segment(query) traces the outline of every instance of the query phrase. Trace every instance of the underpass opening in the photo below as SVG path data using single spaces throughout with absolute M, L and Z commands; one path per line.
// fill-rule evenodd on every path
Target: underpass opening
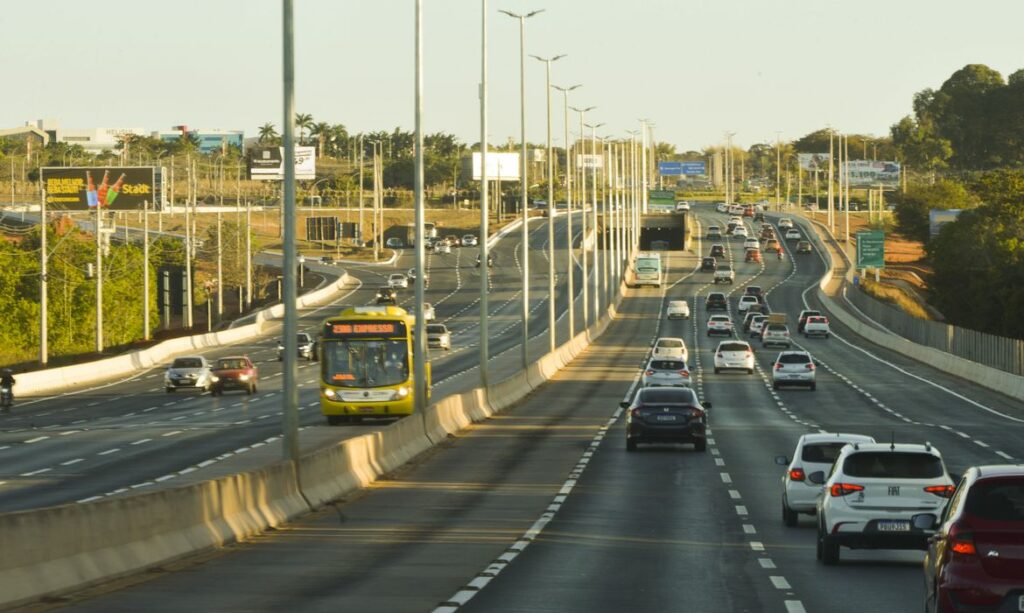
M 666 250 L 682 251 L 686 249 L 687 215 L 684 211 L 676 214 L 649 214 L 641 217 L 640 246 L 641 251 Z

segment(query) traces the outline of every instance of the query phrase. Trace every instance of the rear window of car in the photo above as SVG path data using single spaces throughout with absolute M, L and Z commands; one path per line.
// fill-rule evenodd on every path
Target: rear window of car
M 650 368 L 656 370 L 680 370 L 684 369 L 686 365 L 682 361 L 664 360 L 655 360 L 650 362 Z
M 782 354 L 777 361 L 784 364 L 805 364 L 811 362 L 811 358 L 807 355 L 803 354 Z
M 833 464 L 838 457 L 841 450 L 848 443 L 844 442 L 831 442 L 827 443 L 817 443 L 805 445 L 802 450 L 801 457 L 802 461 L 807 462 Z
M 720 231 L 720 227 L 718 226 L 709 226 L 708 228 L 708 232 L 715 232 Z
M 641 391 L 640 399 L 642 403 L 647 405 L 656 404 L 696 404 L 697 400 L 694 392 L 688 388 L 656 389 L 646 388 Z
M 1024 522 L 1024 479 L 992 479 L 994 480 L 977 482 L 969 491 L 966 503 L 966 511 L 969 515 L 986 520 L 1010 522 Z
M 807 323 L 826 323 L 827 321 L 825 317 L 819 316 L 812 316 L 807 318 Z
M 724 294 L 718 293 L 712 293 L 708 295 L 708 300 L 711 301 L 723 301 L 726 299 L 725 298 Z
M 444 325 L 438 325 L 432 324 L 426 326 L 427 333 L 443 333 L 447 331 Z
M 875 478 L 886 478 L 929 479 L 941 477 L 945 472 L 940 458 L 929 453 L 914 453 L 881 451 L 855 453 L 847 457 L 844 463 L 843 470 L 844 474 L 852 477 Z
M 177 358 L 172 364 L 172 368 L 201 368 L 203 365 L 202 360 L 198 358 Z
M 766 331 L 773 332 L 784 332 L 788 331 L 787 325 L 781 324 L 768 324 L 766 327 Z
M 718 322 L 726 322 L 730 321 L 729 317 L 725 315 L 714 315 L 709 318 L 709 321 Z
M 741 303 L 742 302 L 752 302 L 757 303 L 758 301 L 757 297 L 752 295 L 745 295 L 740 298 Z
M 749 347 L 746 343 L 722 343 L 719 348 L 722 351 L 748 351 Z
M 223 359 L 218 361 L 217 366 L 218 369 L 229 370 L 248 369 L 248 365 L 245 360 L 239 359 Z
M 672 339 L 662 339 L 657 342 L 658 347 L 667 348 L 681 348 L 684 346 L 682 340 Z

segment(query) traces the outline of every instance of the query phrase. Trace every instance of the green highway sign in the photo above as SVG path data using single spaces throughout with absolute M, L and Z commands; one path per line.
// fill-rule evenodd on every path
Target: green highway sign
M 884 232 L 880 231 L 862 231 L 856 233 L 856 264 L 857 268 L 884 268 Z

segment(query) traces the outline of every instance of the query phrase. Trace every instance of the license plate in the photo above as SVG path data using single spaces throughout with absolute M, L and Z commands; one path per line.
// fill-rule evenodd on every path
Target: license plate
M 879 521 L 877 525 L 878 532 L 903 532 L 910 531 L 911 525 L 909 521 L 901 520 L 891 520 L 887 521 Z
M 368 413 L 372 413 L 375 409 L 372 407 L 359 407 L 359 411 L 361 412 Z
M 675 416 L 671 415 L 658 415 L 657 417 L 657 421 L 664 422 L 673 422 L 676 420 Z

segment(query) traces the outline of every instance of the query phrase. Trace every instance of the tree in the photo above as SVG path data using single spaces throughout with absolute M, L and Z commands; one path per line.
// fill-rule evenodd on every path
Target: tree
M 314 124 L 312 115 L 310 114 L 297 113 L 295 117 L 295 125 L 299 128 L 300 132 L 299 144 L 303 144 L 305 140 L 305 131 L 311 129 Z
M 948 160 L 953 156 L 953 148 L 951 143 L 946 139 L 937 136 L 929 123 L 922 123 L 907 115 L 890 129 L 893 143 L 903 162 L 917 169 L 927 171 L 934 171 L 947 167 Z
M 278 143 L 279 135 L 273 123 L 268 122 L 260 126 L 258 142 L 261 144 L 266 144 L 268 145 Z
M 977 206 L 978 198 L 967 190 L 965 186 L 953 180 L 940 179 L 933 184 L 912 184 L 904 195 L 893 195 L 893 200 L 896 205 L 894 214 L 899 232 L 906 238 L 926 243 L 930 240 L 930 229 L 929 214 L 932 209 L 963 209 Z
M 312 123 L 310 127 L 310 135 L 317 137 L 318 147 L 317 151 L 318 155 L 322 157 L 326 155 L 326 146 L 328 142 L 332 137 L 332 130 L 331 125 L 325 122 Z

